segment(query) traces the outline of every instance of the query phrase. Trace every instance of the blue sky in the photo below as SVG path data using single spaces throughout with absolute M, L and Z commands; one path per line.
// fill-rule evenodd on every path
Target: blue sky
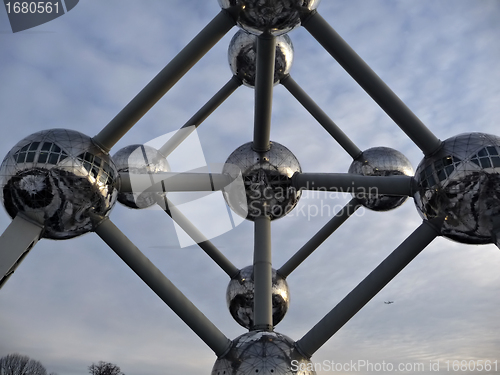
M 156 1 L 82 0 L 71 12 L 45 25 L 12 35 L 5 11 L 0 10 L 0 154 L 5 155 L 22 137 L 47 128 L 70 128 L 94 137 L 179 50 L 220 11 L 216 1 Z M 93 233 L 68 241 L 40 241 L 0 292 L 0 357 L 16 351 L 41 361 L 48 369 L 61 375 L 84 375 L 91 363 L 101 360 L 117 363 L 125 374 L 208 374 L 216 358 L 209 348 Z M 350 1 L 324 0 L 317 10 L 441 140 L 471 130 L 499 135 L 500 103 L 500 2 L 493 0 Z M 363 360 L 378 363 L 426 363 L 459 360 L 499 360 L 500 252 L 494 245 L 466 246 L 439 237 L 313 356 L 313 362 Z M 298 340 L 416 228 L 421 222 L 411 198 L 402 207 L 384 214 L 363 210 L 340 228 L 288 278 L 292 307 L 275 330 Z M 296 51 L 291 75 L 362 150 L 380 145 L 394 148 L 406 155 L 416 169 L 422 153 L 304 29 L 300 28 L 289 33 Z M 231 339 L 245 332 L 232 319 L 225 305 L 226 274 L 197 247 L 180 248 L 171 219 L 160 211 L 133 211 L 117 204 L 110 219 Z M 227 62 L 227 48 L 235 27 L 112 149 L 112 154 L 128 144 L 143 143 L 180 127 L 232 76 Z M 274 89 L 272 139 L 288 147 L 298 158 L 304 172 L 346 172 L 352 160 L 282 86 Z M 252 139 L 253 130 L 253 89 L 241 86 L 198 130 L 206 161 L 222 164 L 233 150 Z M 309 218 L 295 214 L 272 223 L 273 264 L 278 268 L 331 218 L 324 214 Z M 212 241 L 240 269 L 252 263 L 253 224 L 248 221 Z M 321 196 L 301 198 L 300 205 L 345 205 L 350 196 Z M 5 212 L 0 215 L 0 228 L 6 228 L 11 220 Z M 386 306 L 383 300 L 396 301 Z

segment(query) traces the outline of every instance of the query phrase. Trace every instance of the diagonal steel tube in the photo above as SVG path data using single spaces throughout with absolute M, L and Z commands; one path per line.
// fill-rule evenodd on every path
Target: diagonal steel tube
M 414 187 L 413 189 L 414 181 L 413 177 L 404 175 L 380 176 L 367 176 L 345 173 L 295 173 L 292 177 L 292 184 L 297 189 L 343 192 L 356 193 L 369 195 L 375 197 L 381 194 L 400 196 L 409 196 L 413 195 Z
M 351 217 L 360 206 L 357 200 L 354 198 L 349 202 L 327 223 L 300 249 L 277 271 L 282 277 L 286 278 L 310 255 L 335 231 L 350 217 Z
M 254 260 L 253 264 L 255 293 L 254 294 L 254 311 L 255 323 L 252 329 L 257 330 L 264 330 L 271 331 L 273 327 L 272 314 L 272 271 L 271 248 L 271 219 L 267 216 L 263 216 L 255 219 L 254 237 Z
M 0 288 L 3 286 L 29 252 L 39 239 L 43 231 L 43 227 L 24 218 L 18 214 L 0 237 Z
M 280 80 L 280 82 L 304 107 L 344 149 L 354 160 L 363 153 L 330 118 L 307 94 L 296 82 L 289 74 L 288 76 Z
M 420 120 L 387 85 L 378 76 L 320 15 L 316 12 L 303 20 L 302 24 L 305 28 L 337 61 L 397 124 L 422 151 L 427 156 L 431 155 L 440 148 L 441 142 Z
M 200 124 L 224 102 L 236 89 L 242 85 L 242 81 L 237 76 L 233 76 L 210 100 L 173 135 L 159 150 L 159 151 L 163 156 L 168 157 L 172 151 L 176 149 Z
M 296 346 L 301 353 L 310 357 L 324 344 L 367 303 L 420 253 L 438 234 L 432 225 L 425 221 L 399 246 L 334 308 L 304 336 L 296 342 Z
M 258 152 L 265 152 L 269 150 L 270 146 L 270 137 L 272 106 L 272 101 L 274 81 L 275 60 L 276 50 L 276 40 L 274 36 L 267 34 L 262 34 L 257 39 L 256 60 L 255 99 L 254 130 L 253 149 Z
M 96 234 L 114 251 L 190 328 L 214 351 L 217 356 L 221 356 L 230 348 L 231 342 L 187 297 L 178 290 L 175 286 L 108 218 L 93 216 Z
M 226 10 L 222 10 L 184 49 L 180 51 L 150 83 L 126 106 L 93 138 L 94 142 L 107 152 L 117 143 L 124 134 L 142 118 L 181 77 L 188 71 L 235 25 L 234 19 Z
M 178 225 L 191 237 L 208 256 L 214 260 L 216 264 L 220 266 L 225 272 L 231 278 L 237 275 L 240 270 L 230 262 L 211 241 L 206 238 L 175 206 L 167 197 L 158 195 L 157 198 L 157 202 L 163 209 L 175 222 Z

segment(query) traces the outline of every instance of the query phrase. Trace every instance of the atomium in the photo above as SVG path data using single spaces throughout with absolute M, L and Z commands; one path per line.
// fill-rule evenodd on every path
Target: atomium
M 268 216 L 273 220 L 283 217 L 297 205 L 301 192 L 293 187 L 291 180 L 294 173 L 301 172 L 300 164 L 290 150 L 276 142 L 272 142 L 269 151 L 262 153 L 257 152 L 252 149 L 252 141 L 236 149 L 229 157 L 224 165 L 223 172 L 236 179 L 241 172 L 245 188 L 245 200 L 238 199 L 242 195 L 230 194 L 223 194 L 228 204 L 235 212 L 239 214 L 246 209 L 248 213 L 245 219 L 252 220 L 258 217 Z
M 364 151 L 360 156 L 353 161 L 349 168 L 349 173 L 367 176 L 385 176 L 400 175 L 413 176 L 413 168 L 409 160 L 399 151 L 386 147 L 375 147 Z M 365 207 L 375 211 L 386 211 L 394 209 L 402 205 L 406 200 L 407 196 L 392 196 L 380 194 L 376 192 L 369 192 L 356 194 L 358 201 Z
M 310 358 L 322 346 L 438 235 L 464 243 L 481 244 L 495 242 L 500 246 L 500 137 L 479 133 L 462 134 L 441 143 L 315 11 L 320 0 L 218 0 L 223 11 L 122 110 L 103 130 L 92 139 L 75 131 L 56 129 L 39 132 L 23 139 L 6 156 L 0 168 L 0 192 L 3 204 L 14 221 L 0 238 L 0 255 L 0 288 L 40 237 L 65 240 L 93 230 L 218 356 L 212 370 L 212 375 L 265 375 L 316 374 Z M 187 125 L 195 128 L 242 84 L 255 88 L 254 140 L 237 148 L 228 158 L 221 173 L 180 173 L 179 185 L 162 182 L 162 190 L 140 193 L 120 192 L 122 175 L 149 175 L 171 171 L 161 152 L 145 145 L 132 145 L 119 150 L 111 159 L 107 152 L 209 49 L 236 23 L 242 28 L 231 41 L 227 57 L 234 77 L 191 118 L 193 124 L 186 124 L 159 149 L 171 151 L 188 137 Z M 231 278 L 226 291 L 226 301 L 232 317 L 249 331 L 231 341 L 107 218 L 116 200 L 131 208 L 145 208 L 155 204 L 159 194 L 167 202 L 167 194 L 200 191 L 207 196 L 220 189 L 227 205 L 242 217 L 254 222 L 254 264 L 240 270 L 186 218 L 172 212 L 181 210 L 173 204 L 164 205 L 164 210 Z M 287 312 L 290 300 L 286 278 L 362 205 L 374 211 L 387 211 L 401 206 L 412 195 L 423 223 L 354 289 L 297 341 L 273 330 Z M 289 76 L 293 55 L 293 47 L 287 33 L 301 24 L 340 64 L 426 155 L 418 167 L 414 178 L 411 164 L 400 151 L 378 146 L 361 152 Z M 303 173 L 297 159 L 290 150 L 276 142 L 270 142 L 273 87 L 279 81 L 354 159 L 347 173 Z M 272 268 L 271 221 L 288 215 L 296 206 L 304 189 L 338 192 L 357 181 L 369 182 L 386 190 L 374 197 L 359 193 L 278 269 Z M 242 176 L 244 187 L 229 182 L 228 175 L 234 180 Z M 30 242 L 19 228 L 28 229 Z M 256 64 L 263 75 L 257 78 Z M 203 220 L 212 220 L 211 211 Z
M 228 285 L 226 293 L 226 299 L 228 308 L 233 318 L 242 326 L 249 329 L 253 329 L 254 319 L 254 295 L 255 287 L 253 270 L 253 266 L 248 266 L 240 270 L 236 276 L 232 278 Z M 284 317 L 288 309 L 290 303 L 290 299 L 287 281 L 282 277 L 273 268 L 272 273 L 272 312 L 273 326 L 276 326 Z
M 298 352 L 294 345 L 294 341 L 282 334 L 274 332 L 251 331 L 236 338 L 233 342 L 229 352 L 217 360 L 214 365 L 212 371 L 212 375 L 252 375 L 256 374 L 271 375 L 312 375 L 316 374 L 312 365 L 311 361 Z
M 171 171 L 169 165 L 165 157 L 152 147 L 147 145 L 136 144 L 124 147 L 115 153 L 112 158 L 119 173 L 128 172 L 133 180 L 133 175 L 148 174 L 152 174 Z M 118 195 L 118 201 L 122 204 L 130 208 L 139 209 L 150 207 L 156 203 L 155 197 L 156 193 L 152 192 L 120 192 Z
M 320 0 L 282 0 L 278 1 L 272 0 L 218 0 L 219 4 L 223 10 L 232 7 L 239 7 L 238 19 L 237 22 L 240 27 L 250 33 L 257 35 L 268 33 L 276 36 L 287 33 L 300 25 L 302 16 L 309 13 L 318 7 Z
M 74 130 L 52 129 L 35 133 L 18 142 L 6 156 L 0 168 L 0 182 L 2 201 L 9 215 L 14 218 L 19 212 L 44 226 L 43 237 L 54 239 L 68 239 L 88 232 L 93 229 L 89 214 L 91 212 L 104 216 L 108 215 L 117 198 L 119 185 L 119 175 L 110 157 L 94 144 L 88 136 Z
M 439 228 L 443 236 L 459 242 L 471 244 L 485 244 L 494 242 L 495 228 L 499 224 L 495 222 L 500 214 L 500 137 L 481 133 L 466 133 L 444 140 L 439 151 L 432 155 L 423 159 L 417 168 L 415 176 L 417 188 L 414 198 L 419 214 L 428 221 L 438 217 L 444 219 L 442 226 Z
M 257 36 L 248 33 L 240 29 L 234 36 L 231 41 L 228 50 L 228 58 L 230 67 L 233 74 L 240 78 L 245 85 L 251 87 L 255 87 L 256 57 L 256 50 Z M 274 78 L 274 84 L 278 84 L 280 80 L 289 74 L 293 61 L 293 46 L 289 35 L 283 35 L 276 38 L 276 52 Z

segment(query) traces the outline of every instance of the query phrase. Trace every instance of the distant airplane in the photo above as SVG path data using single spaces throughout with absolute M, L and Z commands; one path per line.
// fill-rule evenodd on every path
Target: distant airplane
M 394 303 L 394 301 L 384 301 L 385 304 L 390 304 Z

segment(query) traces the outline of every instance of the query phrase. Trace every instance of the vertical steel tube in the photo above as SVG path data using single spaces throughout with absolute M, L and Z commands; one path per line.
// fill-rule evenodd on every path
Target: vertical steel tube
M 334 308 L 319 322 L 296 343 L 298 350 L 305 355 L 310 357 L 325 343 L 367 303 L 408 264 L 439 234 L 430 223 L 424 222 L 397 248 Z
M 397 124 L 423 152 L 426 156 L 430 155 L 439 149 L 441 142 L 418 118 L 402 101 L 337 33 L 316 11 L 305 19 L 302 24 L 307 30 L 337 61 Z
M 242 81 L 237 76 L 233 76 L 208 102 L 171 137 L 159 150 L 160 153 L 166 157 L 176 148 L 212 113 L 240 86 L 242 85 Z
M 223 10 L 182 50 L 165 67 L 135 98 L 112 119 L 110 123 L 97 134 L 93 139 L 103 150 L 109 151 L 112 147 L 132 126 L 136 124 L 153 105 L 188 71 L 229 31 L 234 26 L 235 22 L 233 18 L 228 12 Z
M 94 217 L 93 219 L 96 223 L 95 231 L 103 240 L 113 250 L 188 326 L 214 351 L 217 356 L 221 356 L 229 349 L 231 342 L 187 297 L 174 286 L 171 282 L 108 218 L 103 218 Z
M 254 298 L 254 314 L 255 322 L 253 330 L 264 330 L 271 331 L 273 327 L 272 314 L 272 270 L 271 247 L 271 219 L 267 216 L 263 216 L 255 219 L 254 260 L 253 266 L 255 291 Z
M 276 48 L 276 41 L 274 36 L 267 34 L 262 34 L 257 39 L 255 93 L 254 137 L 253 140 L 253 149 L 258 152 L 265 152 L 269 150 L 270 146 L 270 137 L 272 106 L 272 100 L 274 81 L 275 60 Z
M 355 160 L 362 152 L 347 136 L 330 118 L 307 94 L 292 78 L 291 76 L 287 76 L 279 82 L 304 106 L 304 107 L 344 149 Z
M 326 224 L 300 249 L 277 271 L 282 277 L 286 278 L 294 270 L 310 255 L 336 230 L 361 206 L 355 198 L 354 198 L 349 202 Z

